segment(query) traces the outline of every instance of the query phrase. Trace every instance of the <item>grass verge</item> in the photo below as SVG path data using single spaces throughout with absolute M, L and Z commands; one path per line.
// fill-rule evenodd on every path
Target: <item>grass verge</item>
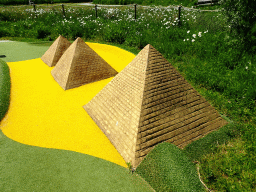
M 6 62 L 0 59 L 0 122 L 5 115 L 8 110 L 9 105 L 10 101 L 10 88 L 11 84 L 10 79 L 9 68 Z

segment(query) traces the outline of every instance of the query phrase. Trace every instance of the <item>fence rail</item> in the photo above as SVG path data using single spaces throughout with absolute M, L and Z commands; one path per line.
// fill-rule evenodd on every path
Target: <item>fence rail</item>
M 199 6 L 206 5 L 210 5 L 219 4 L 219 0 L 198 0 L 198 1 L 195 5 Z
M 137 12 L 138 8 L 149 9 L 155 8 L 162 9 L 174 9 L 178 11 L 178 23 L 180 26 L 181 22 L 181 16 L 182 10 L 190 11 L 207 12 L 218 12 L 221 10 L 203 10 L 191 8 L 180 6 L 169 6 L 165 7 L 161 6 L 144 6 L 135 4 L 125 5 L 107 5 L 88 3 L 82 3 L 77 6 L 75 5 L 70 5 L 58 4 L 52 5 L 52 3 L 49 7 L 48 3 L 46 7 L 46 5 L 36 5 L 38 4 L 25 5 L 17 6 L 19 7 L 23 7 L 27 6 L 30 7 L 32 6 L 36 15 L 37 11 L 37 8 L 40 7 L 45 7 L 49 8 L 60 7 L 60 9 L 64 17 L 66 16 L 65 9 L 65 7 L 78 7 L 80 8 L 85 6 L 89 6 L 94 7 L 95 11 L 95 18 L 99 17 L 98 16 L 98 9 L 100 9 L 102 7 L 110 8 L 115 7 L 127 7 L 134 8 L 134 18 L 136 21 L 137 17 Z M 18 7 L 16 6 L 8 6 L 8 8 L 13 7 Z M 0 11 L 2 7 L 0 7 Z

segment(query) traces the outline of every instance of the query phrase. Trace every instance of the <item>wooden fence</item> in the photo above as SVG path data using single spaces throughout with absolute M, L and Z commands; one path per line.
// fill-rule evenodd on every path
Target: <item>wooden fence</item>
M 100 9 L 100 7 L 133 7 L 134 9 L 134 18 L 136 22 L 137 17 L 137 13 L 138 7 L 143 8 L 153 8 L 155 7 L 136 5 L 138 4 L 124 5 L 101 5 L 89 3 L 84 3 L 83 5 L 77 6 L 71 6 L 74 7 L 93 6 L 95 10 L 95 18 L 98 18 L 98 9 Z M 178 21 L 177 19 L 178 25 L 181 25 L 181 16 L 182 10 L 191 11 L 201 11 L 217 12 L 220 10 L 202 10 L 190 8 L 185 7 L 181 6 L 172 6 L 164 7 L 160 6 L 156 8 L 167 9 L 171 9 L 169 8 L 176 9 L 178 12 L 178 17 L 177 15 Z M 61 11 L 64 17 L 66 16 L 65 10 L 65 6 L 64 4 L 60 4 L 58 5 L 51 5 L 52 8 L 57 6 L 61 6 Z M 35 3 L 31 1 L 29 6 L 32 6 L 36 15 L 37 12 L 37 7 L 43 7 L 40 5 L 33 4 Z M 198 0 L 201 2 L 209 2 L 209 0 Z M 218 0 L 212 0 L 210 2 L 215 2 Z M 28 6 L 29 5 L 22 5 L 24 6 Z M 48 8 L 48 5 L 47 6 Z
M 198 6 L 209 5 L 219 4 L 219 1 L 217 0 L 198 0 L 198 2 L 194 5 Z

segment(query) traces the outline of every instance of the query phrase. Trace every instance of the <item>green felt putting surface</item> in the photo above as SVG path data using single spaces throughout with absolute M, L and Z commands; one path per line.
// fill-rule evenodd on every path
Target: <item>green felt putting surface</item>
M 0 158 L 0 192 L 11 191 L 24 191 L 28 192 L 33 191 L 79 191 L 94 192 L 109 191 L 113 192 L 117 191 L 128 192 L 139 192 L 154 191 L 139 175 L 129 173 L 128 169 L 122 167 L 102 159 L 80 153 L 69 151 L 43 148 L 25 145 L 14 141 L 6 137 L 0 129 L 0 149 L 1 153 Z
M 0 58 L 6 62 L 13 62 L 27 60 L 38 58 L 42 58 L 41 57 L 46 51 L 53 42 L 42 42 L 36 43 L 37 42 L 32 42 L 26 43 L 28 42 L 9 41 L 0 41 L 0 55 L 3 55 L 7 57 L 5 57 Z

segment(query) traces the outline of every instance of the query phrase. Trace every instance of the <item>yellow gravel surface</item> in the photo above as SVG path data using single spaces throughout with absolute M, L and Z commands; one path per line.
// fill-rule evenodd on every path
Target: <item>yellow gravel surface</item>
M 11 78 L 11 100 L 9 110 L 5 118 L 1 121 L 0 128 L 6 136 L 18 142 L 25 144 L 42 147 L 69 150 L 78 152 L 98 157 L 115 163 L 122 166 L 126 167 L 126 163 L 104 134 L 85 111 L 82 106 L 89 102 L 105 85 L 114 78 L 111 78 L 82 86 L 77 88 L 64 91 L 53 78 L 50 73 L 53 68 L 48 67 L 40 58 L 31 60 L 9 63 Z M 93 43 L 86 43 L 93 49 L 115 69 L 119 72 L 134 59 L 135 55 L 131 53 L 116 47 L 108 45 Z

